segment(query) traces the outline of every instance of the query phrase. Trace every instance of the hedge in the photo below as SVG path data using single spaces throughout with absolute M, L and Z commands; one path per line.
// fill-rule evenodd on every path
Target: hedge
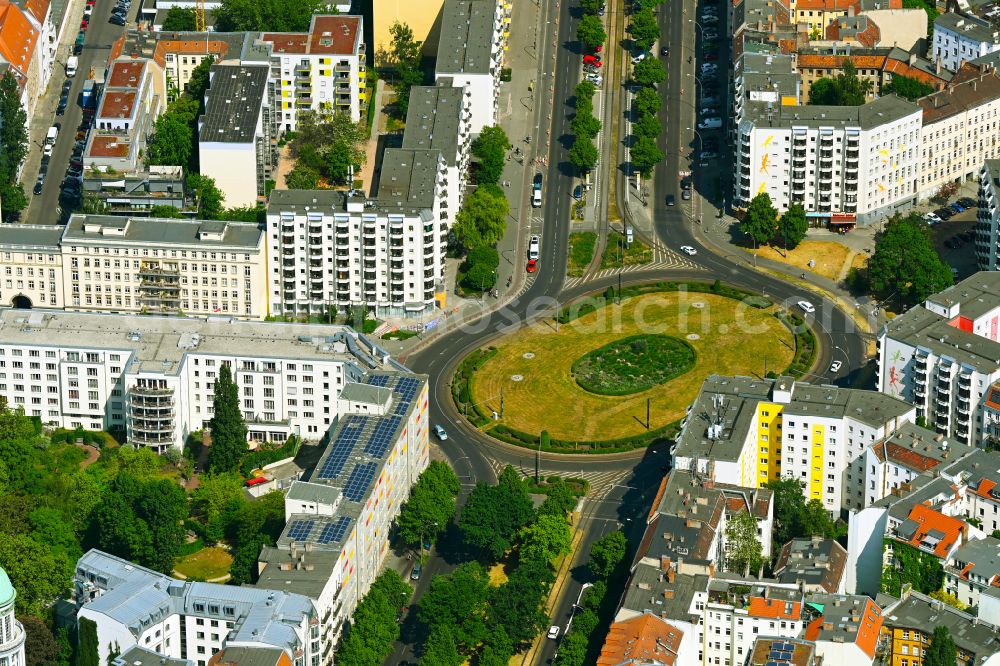
M 598 441 L 578 440 L 574 441 L 551 438 L 548 446 L 541 445 L 541 451 L 561 453 L 612 453 L 623 452 L 646 447 L 657 442 L 668 440 L 675 436 L 679 430 L 680 419 L 662 427 L 632 436 L 611 440 Z M 485 432 L 491 436 L 502 441 L 519 446 L 539 450 L 540 436 L 529 434 L 503 424 L 496 424 Z
M 452 391 L 453 399 L 456 405 L 475 426 L 481 427 L 491 422 L 491 415 L 485 413 L 479 405 L 471 401 L 471 384 L 474 373 L 478 370 L 490 359 L 498 353 L 497 348 L 492 346 L 484 349 L 478 349 L 469 354 L 459 365 L 454 376 L 452 384 Z
M 281 447 L 259 449 L 247 454 L 242 460 L 240 466 L 241 471 L 244 476 L 248 476 L 254 470 L 286 458 L 294 457 L 297 453 L 301 443 L 300 439 L 292 434 Z
M 57 428 L 50 437 L 50 442 L 54 444 L 61 443 L 75 444 L 77 441 L 81 441 L 85 444 L 101 448 L 105 446 L 116 446 L 118 443 L 110 434 L 102 431 L 92 431 L 79 428 L 72 430 Z
M 805 320 L 795 312 L 784 313 L 780 312 L 774 315 L 793 333 L 795 344 L 795 353 L 792 361 L 783 374 L 798 378 L 809 372 L 814 363 L 817 349 L 816 338 L 812 330 L 805 325 Z

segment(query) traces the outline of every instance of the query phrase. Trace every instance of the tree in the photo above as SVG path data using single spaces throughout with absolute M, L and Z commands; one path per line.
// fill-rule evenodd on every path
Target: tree
M 96 622 L 86 617 L 80 617 L 78 620 L 78 641 L 76 653 L 75 666 L 100 666 L 99 651 L 99 646 Z
M 532 519 L 534 513 L 531 500 L 513 468 L 507 466 L 501 475 L 497 486 L 479 482 L 470 494 L 462 511 L 459 525 L 466 543 L 482 550 L 485 554 L 495 560 L 499 559 L 512 547 L 518 531 Z
M 639 137 L 630 150 L 630 156 L 633 167 L 645 176 L 648 176 L 656 165 L 664 159 L 664 155 L 657 145 L 656 140 L 650 137 Z
M 933 93 L 933 87 L 915 78 L 898 74 L 894 74 L 888 85 L 883 88 L 883 94 L 893 93 L 908 100 L 913 101 Z
M 213 178 L 197 173 L 189 173 L 186 184 L 188 191 L 193 194 L 197 203 L 198 214 L 201 219 L 210 220 L 219 219 L 224 208 L 223 204 L 224 196 L 216 185 Z
M 428 538 L 433 543 L 451 520 L 455 512 L 455 499 L 460 489 L 460 482 L 448 464 L 433 460 L 414 485 L 407 500 L 401 508 L 397 521 L 398 535 L 407 545 L 420 546 L 423 539 Z
M 578 40 L 587 48 L 592 50 L 601 45 L 607 40 L 607 36 L 602 19 L 594 14 L 585 14 L 578 23 L 577 36 Z
M 943 588 L 932 592 L 927 596 L 947 604 L 961 611 L 966 611 L 969 607 L 969 605 L 964 603 L 955 595 L 945 591 Z
M 211 444 L 208 454 L 208 469 L 214 472 L 227 472 L 237 470 L 241 459 L 247 451 L 247 430 L 240 407 L 239 393 L 228 364 L 223 364 L 220 369 L 214 386 L 213 403 L 213 417 L 210 423 L 211 433 Z
M 591 138 L 587 136 L 577 135 L 570 149 L 569 154 L 570 160 L 579 171 L 585 173 L 590 171 L 597 163 L 599 156 L 598 151 Z
M 810 84 L 808 102 L 811 105 L 816 105 L 839 106 L 841 101 L 840 91 L 834 79 L 823 77 Z
M 644 137 L 654 139 L 658 137 L 662 129 L 661 125 L 655 114 L 640 114 L 632 126 L 633 134 L 638 138 Z
M 771 239 L 774 235 L 777 217 L 777 211 L 772 204 L 770 197 L 766 192 L 761 192 L 752 199 L 745 216 L 740 225 L 740 230 L 754 241 L 756 245 L 762 245 Z
M 52 603 L 70 589 L 72 575 L 75 563 L 70 561 L 64 554 L 54 551 L 46 544 L 38 542 L 30 536 L 23 534 L 1 534 L 0 539 L 0 568 L 4 569 L 17 593 L 16 602 L 16 614 L 42 616 Z
M 381 663 L 390 652 L 393 643 L 399 636 L 398 610 L 408 602 L 412 588 L 393 570 L 389 569 L 376 578 L 365 597 L 359 602 L 355 610 L 345 638 L 338 648 L 335 661 L 346 666 L 376 665 Z
M 726 565 L 729 570 L 746 576 L 756 573 L 762 564 L 762 546 L 757 534 L 757 523 L 753 516 L 747 511 L 741 511 L 728 519 L 725 530 L 725 534 L 727 549 L 727 558 Z
M 266 207 L 259 205 L 257 206 L 250 206 L 227 208 L 223 214 L 223 219 L 236 221 L 253 222 L 260 224 L 266 223 Z
M 222 0 L 221 6 L 215 10 L 215 30 L 222 32 L 240 32 L 244 31 L 259 32 L 306 32 L 309 28 L 311 18 L 313 14 L 322 13 L 327 5 L 323 0 Z
M 931 198 L 931 200 L 939 205 L 943 206 L 947 205 L 950 199 L 958 193 L 960 187 L 959 182 L 951 181 L 942 185 L 936 193 Z
M 896 216 L 888 221 L 883 232 L 876 236 L 875 250 L 868 263 L 868 274 L 871 290 L 882 298 L 894 298 L 904 306 L 915 304 L 951 285 L 953 277 L 949 266 L 942 261 L 932 245 L 927 225 L 916 214 L 903 218 Z
M 638 84 L 644 86 L 654 86 L 662 82 L 666 79 L 666 71 L 660 59 L 649 57 L 642 60 L 634 66 L 633 73 L 633 80 Z
M 633 101 L 632 106 L 633 111 L 640 115 L 650 115 L 655 116 L 658 112 L 661 106 L 662 101 L 655 89 L 644 87 L 637 92 Z
M 780 242 L 786 249 L 795 249 L 804 238 L 808 229 L 808 221 L 804 209 L 801 204 L 793 203 L 779 219 L 777 232 L 774 239 L 775 244 Z
M 834 78 L 825 77 L 817 80 L 810 86 L 809 99 L 809 105 L 858 106 L 865 104 L 867 98 L 871 93 L 873 86 L 872 80 L 857 77 L 856 66 L 849 60 L 844 63 L 843 71 Z
M 469 251 L 481 246 L 492 246 L 502 237 L 506 227 L 509 204 L 503 191 L 495 185 L 481 185 L 468 196 L 462 208 L 457 215 L 453 230 L 459 243 Z
M 448 625 L 441 624 L 434 627 L 430 634 L 424 648 L 424 653 L 419 662 L 426 666 L 460 666 L 463 660 L 458 652 L 452 630 Z
M 805 501 L 803 493 L 803 486 L 798 480 L 789 477 L 770 481 L 764 485 L 773 492 L 775 510 L 774 515 L 775 528 L 774 537 L 776 543 L 784 544 L 798 535 L 800 517 L 804 509 Z
M 463 286 L 470 291 L 483 292 L 490 290 L 495 286 L 497 278 L 497 273 L 495 268 L 482 264 L 473 264 L 465 275 L 462 282 Z
M 414 39 L 412 29 L 406 24 L 395 21 L 390 29 L 392 48 L 389 58 L 389 64 L 395 69 L 395 73 L 398 84 L 396 88 L 397 97 L 395 108 L 397 115 L 401 118 L 405 118 L 408 107 L 408 103 L 411 87 L 422 83 L 424 75 L 421 69 L 421 47 L 422 43 Z
M 472 143 L 472 155 L 478 159 L 475 171 L 478 184 L 497 184 L 502 175 L 506 160 L 506 152 L 511 149 L 511 144 L 503 129 L 498 126 L 483 127 L 480 134 Z
M 182 218 L 183 216 L 181 210 L 171 205 L 153 205 L 149 212 L 151 218 Z
M 618 530 L 606 535 L 594 543 L 591 548 L 588 567 L 597 579 L 606 579 L 611 575 L 625 557 L 627 548 L 627 541 L 624 534 Z
M 365 161 L 366 157 L 363 145 L 368 139 L 367 129 L 362 122 L 354 123 L 348 114 L 336 111 L 323 110 L 303 113 L 298 123 L 295 136 L 291 144 L 291 152 L 296 161 L 296 168 L 309 167 L 317 173 L 316 181 L 321 174 L 329 181 L 341 184 L 347 184 L 350 167 L 359 168 Z M 293 189 L 315 189 L 311 187 L 297 187 Z
M 659 27 L 652 9 L 648 8 L 644 8 L 632 15 L 631 23 L 629 27 L 629 31 L 636 46 L 640 51 L 645 52 L 649 50 L 652 45 L 660 36 L 660 32 Z
M 584 136 L 592 139 L 596 137 L 601 129 L 601 122 L 590 113 L 584 113 L 578 112 L 571 122 L 571 131 L 578 136 Z
M 923 659 L 923 666 L 957 666 L 957 650 L 953 639 L 947 626 L 939 625 L 934 628 L 931 640 Z
M 47 506 L 39 506 L 32 511 L 29 516 L 29 522 L 31 526 L 31 536 L 39 543 L 48 544 L 53 553 L 58 553 L 69 561 L 75 562 L 82 554 L 77 536 L 72 524 L 66 520 L 60 510 Z
M 604 0 L 581 0 L 580 7 L 585 14 L 596 14 L 599 12 L 600 8 L 604 6 Z
M 169 9 L 162 25 L 163 32 L 182 31 L 195 31 L 197 28 L 196 17 L 194 9 L 175 6 Z
M 148 143 L 147 159 L 150 165 L 160 165 L 189 166 L 194 147 L 194 129 L 175 114 L 167 112 L 155 120 L 153 134 Z
M 521 540 L 520 553 L 521 558 L 529 560 L 536 559 L 546 562 L 550 562 L 560 555 L 569 552 L 572 536 L 565 516 L 547 514 L 538 516 L 537 520 L 521 529 L 520 535 Z
M 535 638 L 542 627 L 547 624 L 548 618 L 542 607 L 543 597 L 549 590 L 554 580 L 554 575 L 549 564 L 538 560 L 529 560 L 521 563 L 510 575 L 506 582 L 491 592 L 488 607 L 488 624 L 492 632 L 501 626 L 510 639 L 515 649 Z
M 820 500 L 814 498 L 806 502 L 799 519 L 799 537 L 807 537 L 816 536 L 824 538 L 836 538 L 842 535 L 838 526 Z
M 460 565 L 449 575 L 435 576 L 428 590 L 420 599 L 417 615 L 418 620 L 429 627 L 432 632 L 440 626 L 447 626 L 452 630 L 454 643 L 463 651 L 469 651 L 484 640 L 487 635 L 485 621 L 486 603 L 490 588 L 489 575 L 479 562 L 467 562 Z
M 0 78 L 0 201 L 2 201 L 2 211 L 6 219 L 12 219 L 13 215 L 27 207 L 27 201 L 23 189 L 18 180 L 18 171 L 27 153 L 28 141 L 27 124 L 27 115 L 21 104 L 20 86 L 9 67 Z
M 579 83 L 575 88 L 575 106 L 579 109 L 580 100 L 585 99 L 592 100 L 592 99 L 596 93 L 597 89 L 596 85 L 590 81 L 584 80 Z
M 320 176 L 318 171 L 310 167 L 300 165 L 296 165 L 286 176 L 285 181 L 286 188 L 296 190 L 308 190 L 317 189 Z
M 25 666 L 50 666 L 59 662 L 60 647 L 52 633 L 44 622 L 35 616 L 22 616 L 18 618 L 25 630 Z
M 566 515 L 572 511 L 577 503 L 577 498 L 573 493 L 569 485 L 560 479 L 555 483 L 549 485 L 547 496 L 538 510 L 538 516 L 551 515 L 558 516 L 565 519 Z M 547 431 L 543 431 L 543 437 L 548 434 Z

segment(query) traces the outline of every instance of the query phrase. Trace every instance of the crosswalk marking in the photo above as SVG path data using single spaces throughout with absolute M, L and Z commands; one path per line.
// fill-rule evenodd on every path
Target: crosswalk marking
M 653 259 L 650 263 L 629 265 L 621 268 L 615 267 L 609 268 L 581 277 L 567 278 L 565 282 L 565 288 L 570 288 L 587 282 L 599 280 L 603 278 L 616 275 L 620 272 L 624 274 L 662 269 L 697 269 L 699 266 L 685 256 L 672 250 L 662 248 L 654 245 L 653 252 Z

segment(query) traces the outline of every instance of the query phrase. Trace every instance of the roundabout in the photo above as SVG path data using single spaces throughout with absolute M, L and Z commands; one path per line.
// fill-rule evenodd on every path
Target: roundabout
M 574 303 L 556 325 L 540 321 L 497 340 L 477 354 L 476 368 L 468 372 L 468 386 L 458 394 L 475 408 L 475 415 L 488 434 L 529 444 L 547 430 L 556 448 L 574 448 L 574 443 L 596 445 L 624 439 L 648 439 L 656 433 L 664 435 L 681 419 L 706 377 L 712 374 L 763 376 L 769 371 L 783 372 L 795 358 L 795 336 L 776 316 L 778 306 L 760 297 L 742 300 L 710 291 L 664 290 L 663 286 L 645 285 L 627 291 L 620 304 L 591 297 Z

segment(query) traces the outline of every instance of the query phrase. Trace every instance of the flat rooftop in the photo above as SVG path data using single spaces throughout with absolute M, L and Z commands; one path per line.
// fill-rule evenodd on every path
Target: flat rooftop
M 437 150 L 395 149 L 386 149 L 383 154 L 377 193 L 374 197 L 377 207 L 385 211 L 408 212 L 429 211 L 434 208 L 437 191 L 438 170 L 441 153 Z
M 442 11 L 442 21 L 436 63 L 436 73 L 441 74 L 489 74 L 494 65 L 492 55 L 494 36 L 494 23 L 496 19 L 496 3 L 482 0 L 448 0 Z
M 64 242 L 87 244 L 93 242 L 104 245 L 125 242 L 133 244 L 167 245 L 173 248 L 247 251 L 256 250 L 261 246 L 264 232 L 256 223 L 250 222 L 176 219 L 73 214 L 65 227 L 62 238 Z
M 463 125 L 463 115 L 465 111 L 464 96 L 465 92 L 463 88 L 438 86 L 415 86 L 411 90 L 403 139 L 402 148 L 422 150 L 440 150 L 449 166 L 455 166 L 459 153 L 458 146 L 461 141 L 459 133 Z
M 224 64 L 211 66 L 211 81 L 206 94 L 206 109 L 199 121 L 199 143 L 253 143 L 257 130 L 257 125 L 267 93 L 267 81 L 270 68 L 266 65 L 233 65 Z
M 120 350 L 132 355 L 127 371 L 134 372 L 142 370 L 176 375 L 186 355 L 193 352 L 235 357 L 304 359 L 353 361 L 364 370 L 396 368 L 384 352 L 348 326 L 247 321 L 223 317 L 169 317 L 82 313 L 53 310 L 25 310 L 3 309 L 0 313 L 0 345 L 18 346 L 22 345 L 87 350 Z
M 920 107 L 916 104 L 894 95 L 884 95 L 869 103 L 855 107 L 815 106 L 808 105 L 798 106 L 785 106 L 760 102 L 752 102 L 747 105 L 746 118 L 759 127 L 779 128 L 816 127 L 872 129 L 881 125 L 900 120 L 910 115 L 920 112 Z
M 348 55 L 357 54 L 363 45 L 362 40 L 362 17 L 354 15 L 325 15 L 317 14 L 312 16 L 309 33 L 262 33 L 261 39 L 272 44 L 273 52 L 279 54 L 315 54 Z

